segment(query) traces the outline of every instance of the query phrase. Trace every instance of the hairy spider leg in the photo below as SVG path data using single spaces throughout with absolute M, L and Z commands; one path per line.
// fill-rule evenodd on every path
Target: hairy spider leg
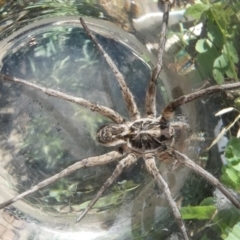
M 196 164 L 185 155 L 180 152 L 176 150 L 172 149 L 172 157 L 174 157 L 182 164 L 190 169 L 199 175 L 206 180 L 215 187 L 219 189 L 231 202 L 233 205 L 240 209 L 240 199 L 238 198 L 229 191 L 219 180 L 202 168 L 198 165 Z
M 103 185 L 96 195 L 90 202 L 86 208 L 79 216 L 77 219 L 77 222 L 81 220 L 89 211 L 93 206 L 99 199 L 103 194 L 113 183 L 117 178 L 123 171 L 123 170 L 128 168 L 132 165 L 137 162 L 138 157 L 137 155 L 133 153 L 129 153 L 129 155 L 127 156 L 118 163 L 113 173 L 112 174 Z
M 155 158 L 153 154 L 146 154 L 144 157 L 144 159 L 147 170 L 152 177 L 154 178 L 157 183 L 159 188 L 162 189 L 167 199 L 171 209 L 179 227 L 180 228 L 185 240 L 189 240 L 189 239 L 186 228 L 177 205 L 172 196 L 167 183 L 166 183 L 164 179 L 160 173 L 156 165 Z
M 81 160 L 80 160 L 58 173 L 44 180 L 36 185 L 30 189 L 0 204 L 0 209 L 1 209 L 33 193 L 43 188 L 68 175 L 74 172 L 79 169 L 84 168 L 103 165 L 114 161 L 122 157 L 127 154 L 119 151 L 113 151 L 99 156 L 97 156 L 88 158 Z
M 126 104 L 126 106 L 132 120 L 136 120 L 140 118 L 140 114 L 137 107 L 134 97 L 132 93 L 128 87 L 122 74 L 118 69 L 116 65 L 111 58 L 106 52 L 103 48 L 98 42 L 95 36 L 90 30 L 83 19 L 81 18 L 80 17 L 80 21 L 86 33 L 93 42 L 99 51 L 100 52 L 102 53 L 103 57 L 111 69 L 115 76 L 119 84 L 124 101 Z
M 219 85 L 212 86 L 198 91 L 185 95 L 182 96 L 172 101 L 163 109 L 161 114 L 160 117 L 160 125 L 166 126 L 172 118 L 175 111 L 178 107 L 182 105 L 192 101 L 198 98 L 216 93 L 221 91 L 232 90 L 240 87 L 240 82 L 235 82 L 237 83 L 231 83 L 227 84 Z
M 22 84 L 38 90 L 50 96 L 62 99 L 79 105 L 83 107 L 91 110 L 91 111 L 100 113 L 102 115 L 107 117 L 116 123 L 120 124 L 124 122 L 125 121 L 123 117 L 120 114 L 113 110 L 109 108 L 108 107 L 93 103 L 85 99 L 72 96 L 56 90 L 50 88 L 46 88 L 41 86 L 22 79 L 1 74 L 0 73 L 0 77 L 2 80 L 14 82 Z
M 165 49 L 166 35 L 167 28 L 168 24 L 169 13 L 170 7 L 170 3 L 166 2 L 164 2 L 164 9 L 162 25 L 160 36 L 159 49 L 158 47 L 157 63 L 153 69 L 152 73 L 147 90 L 145 100 L 145 105 L 146 113 L 149 118 L 154 118 L 156 115 L 156 92 L 157 80 L 162 70 L 163 64 L 163 54 Z

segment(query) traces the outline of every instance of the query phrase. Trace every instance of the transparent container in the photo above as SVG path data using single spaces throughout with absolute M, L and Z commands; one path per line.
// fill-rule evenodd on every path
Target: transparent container
M 10 1 L 2 4 L 1 13 L 1 73 L 30 81 L 45 87 L 54 89 L 110 107 L 120 113 L 125 118 L 129 117 L 117 82 L 111 70 L 86 35 L 79 21 L 79 16 L 83 17 L 90 29 L 95 32 L 98 40 L 113 59 L 124 76 L 127 84 L 134 95 L 140 111 L 144 116 L 144 103 L 145 93 L 152 68 L 156 61 L 156 52 L 161 22 L 161 13 L 154 1 L 77 1 L 44 1 Z M 66 177 L 2 210 L 0 222 L 0 239 L 57 239 L 61 240 L 86 239 L 152 239 L 163 238 L 179 232 L 163 193 L 157 189 L 151 177 L 147 173 L 141 158 L 137 165 L 127 170 L 118 178 L 116 183 L 110 188 L 81 222 L 75 223 L 78 214 L 93 197 L 113 171 L 118 161 L 102 166 L 81 169 Z M 99 127 L 110 122 L 107 118 L 61 99 L 50 97 L 34 89 L 14 83 L 0 81 L 1 108 L 0 113 L 0 186 L 1 192 L 0 201 L 2 202 L 31 187 L 79 160 L 109 152 L 113 149 L 101 146 L 96 140 L 96 133 Z M 157 95 L 157 108 L 158 114 L 168 101 L 201 86 L 203 80 L 194 68 L 182 78 L 175 72 L 173 55 L 179 51 L 178 41 L 174 35 L 168 39 L 163 71 L 159 80 Z M 188 176 L 189 171 L 181 166 L 175 171 L 169 171 L 169 167 L 159 163 L 159 167 L 168 184 L 173 196 L 180 200 L 181 194 L 180 190 Z M 208 131 L 205 123 L 210 120 L 203 114 L 206 106 L 197 107 L 193 102 L 177 112 L 189 119 L 192 131 L 197 133 L 201 130 Z M 173 26 L 180 21 L 185 21 L 183 9 L 170 13 L 170 25 Z M 186 146 L 181 150 L 196 159 L 202 145 L 192 143 L 191 147 Z

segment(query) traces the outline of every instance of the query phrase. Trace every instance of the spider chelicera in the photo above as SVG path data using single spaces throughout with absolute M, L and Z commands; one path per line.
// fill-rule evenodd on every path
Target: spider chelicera
M 80 18 L 81 23 L 86 32 L 101 53 L 108 64 L 114 73 L 118 82 L 130 117 L 130 121 L 125 119 L 115 111 L 107 107 L 92 103 L 84 99 L 71 96 L 55 90 L 39 86 L 21 79 L 0 74 L 0 78 L 4 81 L 11 81 L 23 84 L 46 93 L 47 95 L 63 99 L 80 105 L 107 117 L 115 123 L 102 126 L 97 133 L 97 139 L 100 144 L 107 146 L 118 146 L 118 149 L 102 155 L 88 158 L 79 161 L 58 173 L 34 186 L 30 189 L 9 200 L 0 204 L 1 209 L 50 184 L 61 178 L 66 176 L 81 168 L 97 166 L 102 165 L 121 159 L 112 174 L 103 185 L 84 211 L 80 215 L 77 219 L 78 222 L 86 215 L 93 205 L 97 202 L 104 192 L 117 178 L 124 170 L 136 163 L 139 158 L 143 158 L 146 168 L 149 173 L 156 181 L 159 187 L 163 190 L 183 235 L 184 239 L 189 239 L 187 231 L 178 208 L 172 197 L 167 184 L 163 178 L 156 165 L 155 160 L 173 159 L 186 166 L 204 178 L 223 193 L 236 207 L 240 208 L 240 200 L 234 195 L 213 176 L 193 162 L 185 155 L 174 148 L 175 144 L 179 141 L 181 141 L 179 136 L 183 135 L 188 130 L 189 126 L 187 123 L 179 121 L 171 121 L 175 111 L 178 107 L 195 99 L 200 97 L 224 90 L 230 90 L 240 87 L 240 83 L 235 83 L 209 87 L 178 98 L 167 104 L 163 109 L 160 115 L 156 114 L 156 105 L 155 101 L 156 93 L 156 85 L 157 79 L 162 69 L 162 59 L 166 37 L 166 31 L 170 6 L 170 2 L 165 2 L 162 28 L 158 54 L 158 62 L 154 68 L 152 74 L 146 93 L 145 102 L 146 117 L 141 117 L 133 96 L 123 77 L 112 60 L 105 51 L 91 32 L 82 18 Z

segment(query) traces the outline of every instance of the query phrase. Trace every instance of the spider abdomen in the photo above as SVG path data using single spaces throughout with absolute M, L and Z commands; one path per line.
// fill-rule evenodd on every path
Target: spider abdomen
M 144 119 L 136 120 L 136 121 L 132 123 L 130 127 L 129 126 L 130 133 L 127 139 L 127 143 L 128 147 L 135 151 L 140 153 L 144 153 L 153 152 L 159 149 L 165 150 L 167 145 L 168 145 L 170 140 L 171 142 L 173 137 L 174 133 L 173 129 L 171 127 L 167 127 L 163 129 L 161 129 L 159 121 L 156 119 L 150 119 L 146 118 Z

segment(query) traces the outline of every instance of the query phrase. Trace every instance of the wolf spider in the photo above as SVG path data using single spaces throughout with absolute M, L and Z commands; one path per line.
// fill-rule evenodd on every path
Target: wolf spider
M 114 123 L 102 126 L 97 133 L 97 141 L 104 146 L 119 146 L 118 149 L 102 155 L 84 159 L 77 162 L 58 173 L 50 177 L 39 183 L 30 189 L 0 204 L 1 209 L 43 188 L 81 168 L 99 166 L 121 159 L 118 163 L 114 171 L 77 219 L 78 222 L 83 218 L 103 194 L 108 187 L 114 183 L 114 182 L 123 171 L 136 163 L 139 158 L 143 158 L 147 170 L 157 183 L 159 188 L 163 191 L 167 199 L 184 238 L 189 239 L 186 228 L 176 203 L 172 197 L 168 186 L 158 169 L 155 160 L 159 158 L 161 162 L 167 159 L 173 159 L 185 166 L 204 178 L 211 184 L 218 189 L 238 208 L 240 208 L 240 200 L 234 195 L 212 175 L 196 164 L 185 155 L 174 148 L 175 144 L 179 141 L 178 136 L 187 131 L 189 127 L 187 123 L 179 121 L 171 121 L 175 111 L 178 107 L 195 99 L 221 91 L 226 90 L 231 90 L 240 87 L 240 83 L 233 83 L 209 87 L 178 98 L 172 101 L 165 106 L 159 116 L 156 113 L 156 103 L 155 103 L 157 79 L 162 69 L 162 59 L 166 38 L 166 32 L 170 7 L 170 2 L 166 1 L 164 4 L 164 11 L 158 55 L 158 61 L 152 72 L 152 75 L 147 88 L 145 100 L 145 106 L 146 116 L 141 117 L 133 96 L 125 81 L 123 76 L 119 71 L 115 64 L 99 43 L 82 18 L 79 19 L 86 33 L 100 52 L 114 73 L 120 87 L 123 98 L 130 116 L 130 120 L 126 120 L 117 112 L 107 107 L 93 103 L 81 98 L 74 97 L 58 91 L 31 83 L 21 79 L 0 74 L 1 81 L 10 81 L 22 84 L 41 91 L 50 96 L 64 99 L 96 112 L 111 119 Z

